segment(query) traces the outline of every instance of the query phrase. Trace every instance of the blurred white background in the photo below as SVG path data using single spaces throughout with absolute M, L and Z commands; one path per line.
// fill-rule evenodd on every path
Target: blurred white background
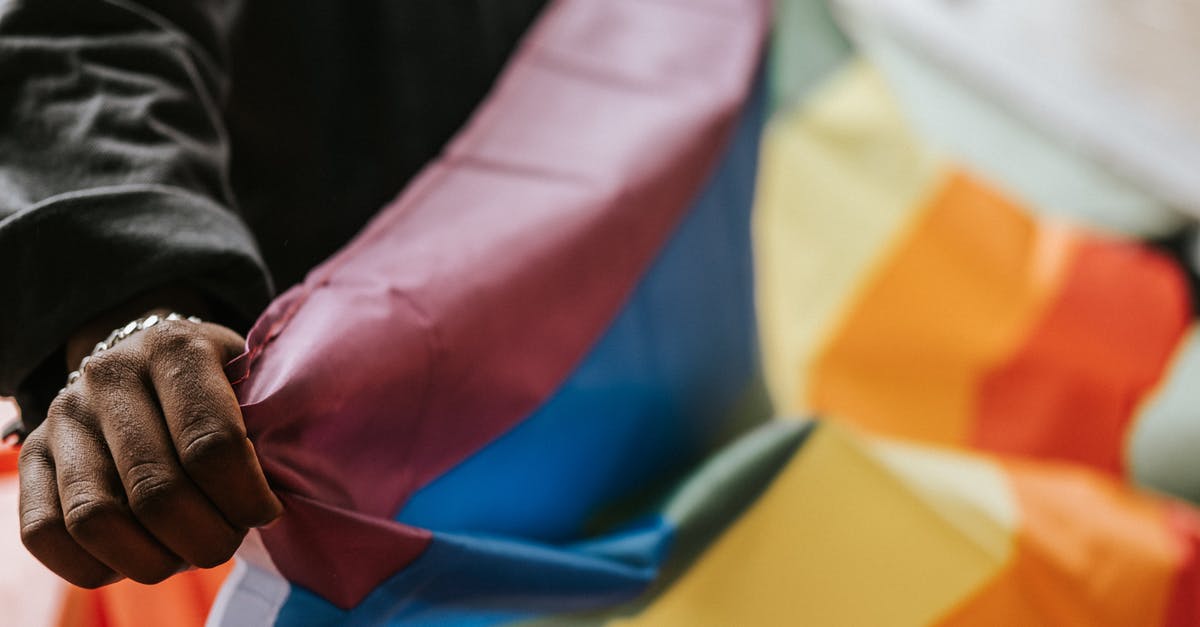
M 1085 153 L 1100 166 L 1112 169 L 1171 208 L 1200 218 L 1200 178 L 1194 175 L 1200 156 L 1200 7 L 1196 0 L 832 0 L 844 22 L 866 50 L 890 59 L 906 55 L 917 62 L 974 92 L 982 100 L 1002 108 L 1053 140 L 1060 147 Z M 912 101 L 928 132 L 970 153 L 974 139 L 971 126 L 939 129 L 927 123 L 943 114 L 936 99 L 929 102 Z

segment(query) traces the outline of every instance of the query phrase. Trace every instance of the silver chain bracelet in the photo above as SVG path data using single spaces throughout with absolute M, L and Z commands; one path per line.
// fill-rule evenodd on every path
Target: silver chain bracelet
M 98 355 L 114 347 L 126 339 L 140 331 L 148 329 L 162 322 L 183 321 L 199 324 L 203 321 L 195 316 L 185 316 L 173 312 L 164 316 L 154 314 L 134 320 L 114 330 L 102 341 L 96 344 L 90 354 L 82 359 L 78 369 L 68 374 L 66 386 L 59 391 L 60 396 L 67 388 L 79 379 L 89 362 Z

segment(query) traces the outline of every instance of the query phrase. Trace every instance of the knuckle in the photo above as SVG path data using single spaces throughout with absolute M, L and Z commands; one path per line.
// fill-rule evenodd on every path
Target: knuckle
M 130 507 L 137 516 L 154 516 L 162 513 L 177 499 L 181 489 L 179 478 L 167 464 L 156 462 L 144 462 L 132 466 L 128 472 L 127 496 Z
M 49 446 L 42 429 L 39 428 L 29 435 L 19 449 L 18 458 L 19 467 L 23 469 L 28 467 L 30 464 L 37 463 L 49 457 Z
M 114 500 L 92 497 L 79 499 L 66 507 L 63 516 L 66 529 L 75 538 L 85 540 L 99 539 L 103 537 L 105 528 L 115 518 L 121 514 L 121 508 Z
M 146 341 L 151 350 L 155 355 L 164 356 L 173 356 L 202 354 L 208 352 L 208 345 L 205 339 L 199 335 L 190 323 L 169 322 L 156 325 L 147 331 Z
M 65 418 L 75 419 L 89 411 L 86 396 L 78 389 L 73 387 L 58 395 L 50 405 L 47 415 L 47 421 L 56 421 Z M 35 435 L 42 430 L 38 429 L 31 435 Z
M 43 437 L 44 441 L 42 445 L 47 455 L 62 451 L 80 442 L 82 438 L 98 439 L 100 431 L 98 418 L 86 393 L 78 389 L 71 389 L 59 395 L 55 400 L 44 424 L 38 431 L 49 430 Z
M 101 353 L 90 359 L 85 374 L 88 380 L 104 385 L 122 382 L 137 377 L 138 369 L 136 357 L 131 355 L 129 351 L 116 348 Z
M 232 426 L 209 427 L 204 430 L 197 430 L 196 434 L 188 437 L 178 451 L 181 462 L 186 469 L 193 469 L 207 466 L 217 461 L 229 460 L 241 448 L 244 434 Z

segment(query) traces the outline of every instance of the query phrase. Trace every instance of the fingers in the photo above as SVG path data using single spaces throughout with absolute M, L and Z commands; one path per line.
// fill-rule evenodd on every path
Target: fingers
M 121 578 L 116 572 L 94 557 L 75 541 L 67 529 L 62 513 L 52 458 L 44 440 L 44 433 L 38 430 L 26 440 L 20 451 L 20 494 L 19 507 L 21 540 L 32 555 L 52 570 L 74 585 L 86 588 L 95 588 L 113 582 Z
M 70 582 L 83 587 L 97 587 L 125 576 L 143 583 L 156 583 L 178 571 L 188 563 L 207 568 L 226 561 L 238 547 L 248 527 L 264 524 L 280 515 L 282 506 L 270 490 L 245 431 L 237 401 L 223 372 L 223 365 L 242 351 L 244 342 L 236 333 L 216 325 L 167 320 L 142 331 L 116 347 L 92 356 L 78 379 L 54 401 L 43 425 L 28 438 L 20 456 L 20 515 L 22 540 L 33 555 Z
M 156 583 L 179 571 L 184 565 L 180 558 L 167 549 L 135 519 L 123 497 L 119 476 L 100 433 L 93 427 L 95 421 L 89 409 L 69 400 L 78 397 L 78 392 L 71 391 L 56 403 L 72 405 L 58 412 L 61 418 L 52 425 L 47 436 L 55 470 L 59 507 L 64 525 L 72 540 L 83 550 L 114 571 L 141 583 Z
M 108 381 L 109 393 L 100 397 L 101 429 L 110 450 L 129 506 L 137 520 L 163 545 L 188 563 L 201 567 L 214 567 L 228 560 L 238 548 L 245 532 L 231 526 L 185 473 L 178 461 L 158 407 L 151 399 L 142 377 Z
M 241 351 L 241 343 L 231 331 L 226 337 L 216 325 L 204 325 L 210 334 L 204 341 L 187 334 L 185 328 L 166 326 L 148 339 L 155 357 L 151 359 L 150 378 L 158 398 L 169 434 L 183 470 L 234 527 L 245 528 L 264 525 L 282 514 L 282 505 L 271 491 L 246 434 L 239 406 L 223 370 L 224 362 Z

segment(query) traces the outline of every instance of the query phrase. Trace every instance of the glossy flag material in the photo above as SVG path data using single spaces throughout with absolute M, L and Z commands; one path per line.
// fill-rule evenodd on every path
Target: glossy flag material
M 247 353 L 229 367 L 258 451 L 288 510 L 278 524 L 250 535 L 208 621 L 216 625 L 468 624 L 1189 625 L 1200 624 L 1200 515 L 1191 505 L 1135 486 L 1197 498 L 1193 375 L 1200 369 L 1187 274 L 1176 258 L 1139 241 L 1069 222 L 1023 200 L 1021 191 L 940 152 L 913 130 L 892 87 L 891 57 L 859 57 L 821 2 L 798 0 L 777 6 L 770 66 L 764 69 L 769 3 L 746 0 L 558 0 L 547 11 L 473 120 L 440 158 L 348 247 L 275 302 L 250 334 Z M 152 590 L 128 585 L 68 594 L 61 625 L 194 624 L 218 572 L 188 573 Z M 781 414 L 822 414 L 821 421 L 769 419 L 764 377 Z
M 248 559 L 224 615 L 236 617 L 264 596 L 247 591 L 279 575 L 288 581 L 267 602 L 279 623 L 507 618 L 600 608 L 635 597 L 652 581 L 656 559 L 625 559 L 626 532 L 590 533 L 613 505 L 648 497 L 648 490 L 677 476 L 731 435 L 740 416 L 763 421 L 768 410 L 747 405 L 760 398 L 748 227 L 763 109 L 756 85 L 769 23 L 768 1 L 640 2 L 602 3 L 566 0 L 549 5 L 474 118 L 438 159 L 349 245 L 272 305 L 248 336 L 249 353 L 229 367 L 251 437 L 288 514 L 260 535 L 267 560 Z M 638 542 L 666 543 L 670 530 L 638 531 Z

